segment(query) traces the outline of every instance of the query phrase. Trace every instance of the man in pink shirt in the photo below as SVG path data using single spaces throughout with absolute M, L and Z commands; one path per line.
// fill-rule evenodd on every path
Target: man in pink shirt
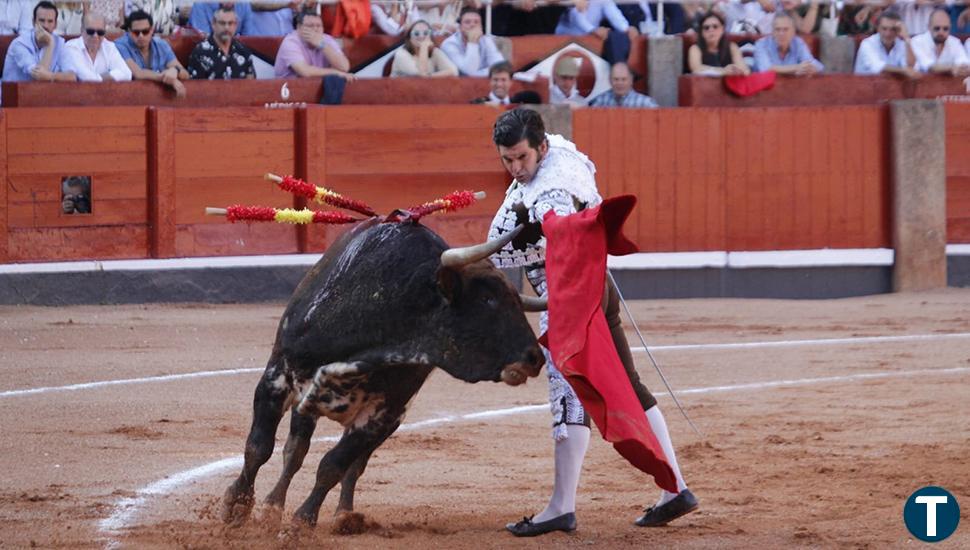
M 332 37 L 324 33 L 323 23 L 320 16 L 311 12 L 299 12 L 294 17 L 294 31 L 286 35 L 281 44 L 275 60 L 274 71 L 277 78 L 317 77 L 338 76 L 345 80 L 354 80 L 354 75 L 348 72 L 350 65 L 348 58 L 342 52 L 339 43 Z

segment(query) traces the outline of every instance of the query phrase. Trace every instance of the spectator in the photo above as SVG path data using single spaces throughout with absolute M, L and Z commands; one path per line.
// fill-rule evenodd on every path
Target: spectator
M 252 12 L 250 17 L 251 21 L 250 31 L 253 36 L 284 36 L 295 30 L 294 16 L 304 10 L 302 1 L 280 0 L 272 1 L 256 2 L 251 3 Z
M 93 12 L 104 15 L 106 22 L 106 30 L 113 33 L 121 30 L 124 20 L 124 0 L 90 0 L 88 6 L 86 6 L 86 12 Z
M 177 59 L 170 45 L 165 41 L 154 36 L 155 26 L 152 16 L 141 10 L 136 10 L 127 16 L 125 26 L 127 33 L 114 42 L 132 73 L 134 80 L 150 80 L 160 82 L 174 90 L 178 97 L 184 97 L 187 93 L 181 81 L 189 79 L 189 74 Z
M 212 22 L 216 12 L 221 9 L 226 9 L 234 11 L 237 21 L 235 34 L 248 35 L 253 35 L 252 20 L 252 5 L 248 2 L 196 2 L 192 7 L 189 18 L 189 25 L 204 34 L 211 35 L 213 31 Z
M 55 1 L 58 9 L 58 25 L 55 33 L 62 36 L 81 35 L 83 25 L 82 20 L 85 13 L 85 2 L 63 1 Z
M 481 17 L 478 11 L 471 7 L 464 7 L 461 12 L 459 18 L 460 29 L 441 43 L 441 48 L 449 58 L 458 68 L 460 74 L 468 76 L 488 76 L 491 67 L 497 63 L 505 60 L 491 37 L 483 34 Z
M 884 9 L 891 5 L 894 0 L 881 0 L 883 4 L 870 4 L 866 3 L 854 4 L 848 4 L 844 6 L 840 14 L 838 28 L 838 33 L 842 35 L 863 34 L 869 34 L 875 31 L 877 21 Z
M 458 70 L 441 49 L 434 46 L 431 35 L 432 31 L 430 25 L 422 20 L 418 20 L 408 29 L 405 43 L 395 51 L 391 71 L 391 77 L 409 76 L 432 77 L 439 77 L 458 76 Z
M 569 8 L 562 16 L 556 30 L 556 34 L 571 35 L 592 34 L 604 40 L 602 57 L 609 63 L 624 62 L 628 59 L 632 41 L 639 33 L 636 27 L 630 25 L 613 0 L 589 0 L 588 5 L 584 10 L 578 5 Z M 600 26 L 604 17 L 608 21 L 612 28 Z
M 21 35 L 30 31 L 33 25 L 32 14 L 33 0 L 9 0 L 5 2 L 0 2 L 0 35 Z
M 493 5 L 492 26 L 493 34 L 500 36 L 517 36 L 535 34 L 553 34 L 562 15 L 566 11 L 567 7 L 556 5 L 560 0 L 549 0 L 548 4 L 552 5 L 537 6 L 537 0 L 494 0 Z M 589 0 L 575 0 L 574 4 L 577 8 L 584 9 Z
M 550 104 L 563 104 L 568 105 L 572 108 L 579 108 L 587 106 L 588 100 L 580 94 L 577 87 L 577 80 L 579 72 L 579 59 L 566 55 L 560 55 L 555 64 L 553 74 L 553 84 L 550 91 Z
M 626 63 L 620 62 L 613 65 L 610 72 L 611 89 L 597 96 L 589 103 L 589 107 L 612 107 L 635 108 L 657 108 L 658 106 L 649 96 L 633 91 L 633 74 L 629 67 Z
M 877 33 L 867 38 L 860 43 L 857 53 L 854 70 L 854 74 L 870 74 L 890 73 L 912 78 L 919 78 L 919 73 L 912 67 L 915 63 L 915 57 L 912 50 L 908 33 L 898 14 L 886 10 L 880 16 L 877 22 Z
M 936 9 L 931 15 L 929 22 L 929 30 L 912 38 L 911 46 L 916 62 L 916 69 L 922 72 L 963 76 L 970 74 L 970 60 L 964 47 L 958 38 L 950 35 L 951 21 L 948 11 L 941 9 Z
M 90 177 L 86 176 L 70 176 L 65 178 L 62 183 L 62 212 L 66 214 L 84 214 L 91 213 L 91 190 Z
M 754 34 L 769 33 L 772 27 L 773 12 L 775 11 L 774 0 L 722 0 L 715 3 L 713 10 L 721 11 L 726 21 L 726 28 L 729 33 Z
M 458 27 L 457 23 L 462 2 L 461 0 L 428 0 L 417 5 L 418 19 L 426 21 L 431 27 L 434 35 L 449 35 L 457 31 Z
M 237 13 L 233 8 L 223 6 L 214 12 L 211 27 L 215 30 L 206 39 L 195 46 L 189 58 L 188 71 L 192 79 L 255 79 L 255 73 L 251 50 L 234 38 L 238 27 Z
M 775 14 L 785 13 L 789 14 L 794 21 L 796 32 L 802 34 L 808 34 L 817 33 L 820 29 L 822 18 L 820 14 L 819 0 L 810 0 L 807 4 L 802 2 L 802 0 L 779 0 L 779 4 L 772 15 L 772 21 Z
M 725 30 L 724 20 L 717 12 L 709 11 L 701 18 L 700 31 L 696 44 L 691 45 L 688 51 L 688 65 L 691 72 L 695 74 L 734 75 L 748 75 L 750 71 L 737 44 L 728 40 Z
M 140 10 L 150 15 L 154 23 L 154 28 L 155 34 L 166 35 L 172 34 L 179 25 L 179 21 L 178 6 L 176 0 L 125 0 L 125 11 L 126 17 L 132 13 Z
M 951 5 L 949 9 L 951 17 L 951 34 L 970 34 L 970 7 L 966 7 L 965 5 Z
M 901 19 L 908 33 L 913 36 L 926 32 L 928 28 L 930 16 L 934 10 L 944 5 L 945 0 L 896 0 L 895 8 Z
M 56 29 L 58 11 L 52 2 L 44 0 L 38 3 L 33 10 L 33 28 L 22 33 L 11 42 L 6 53 L 2 76 L 2 80 L 6 82 L 38 80 L 43 81 L 76 81 L 75 73 L 67 72 L 63 67 L 65 40 L 52 32 Z
M 402 3 L 384 4 L 376 4 L 371 4 L 372 22 L 383 33 L 390 36 L 397 36 L 403 33 L 412 22 L 421 20 L 417 10 L 412 3 L 409 7 Z
M 338 76 L 346 80 L 353 80 L 354 76 L 348 72 L 350 65 L 348 58 L 344 55 L 337 40 L 325 33 L 321 16 L 312 11 L 301 11 L 294 17 L 295 29 L 283 39 L 276 57 L 274 71 L 277 78 Z
M 81 36 L 65 43 L 63 68 L 75 73 L 79 81 L 97 82 L 108 81 L 131 81 L 132 73 L 113 42 L 105 39 L 106 27 L 106 21 L 103 15 L 92 11 L 83 18 L 83 26 L 84 30 Z
M 774 18 L 772 25 L 772 34 L 758 40 L 755 45 L 755 71 L 762 72 L 771 70 L 779 74 L 785 74 L 803 76 L 816 74 L 823 71 L 824 67 L 818 60 L 814 58 L 803 40 L 795 35 L 795 24 L 793 19 L 788 13 L 778 13 Z
M 471 102 L 476 103 L 484 103 L 492 105 L 508 105 L 511 103 L 509 95 L 512 82 L 512 65 L 506 61 L 500 61 L 489 68 L 489 75 L 490 93 L 486 96 L 477 98 Z

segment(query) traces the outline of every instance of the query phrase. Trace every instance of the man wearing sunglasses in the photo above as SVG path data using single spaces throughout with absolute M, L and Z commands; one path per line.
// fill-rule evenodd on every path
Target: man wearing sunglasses
M 937 9 L 931 14 L 928 31 L 913 37 L 911 43 L 916 62 L 916 68 L 922 72 L 959 76 L 970 75 L 970 58 L 958 38 L 950 35 L 951 21 L 948 11 L 941 9 Z
M 129 14 L 125 22 L 126 34 L 116 40 L 115 44 L 130 70 L 135 80 L 150 80 L 159 82 L 173 89 L 178 97 L 185 97 L 185 87 L 181 81 L 189 79 L 189 74 L 177 59 L 171 47 L 166 41 L 154 36 L 154 22 L 152 16 L 143 10 L 136 10 Z
M 125 62 L 114 43 L 105 39 L 106 27 L 105 16 L 92 12 L 84 16 L 81 36 L 67 42 L 65 49 L 65 68 L 75 73 L 80 81 L 100 82 L 105 81 L 131 81 L 132 73 Z

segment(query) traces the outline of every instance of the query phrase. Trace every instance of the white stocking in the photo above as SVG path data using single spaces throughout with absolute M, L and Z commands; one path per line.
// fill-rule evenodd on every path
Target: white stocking
M 547 521 L 567 513 L 575 512 L 576 496 L 583 462 L 590 438 L 591 429 L 583 425 L 566 425 L 568 438 L 555 441 L 555 478 L 553 492 L 547 507 L 533 518 L 533 522 Z
M 675 453 L 664 417 L 658 406 L 656 405 L 646 411 L 646 416 L 653 432 L 658 440 L 675 475 L 678 492 L 682 491 L 687 488 L 679 468 Z M 678 495 L 664 490 L 655 506 L 662 506 Z

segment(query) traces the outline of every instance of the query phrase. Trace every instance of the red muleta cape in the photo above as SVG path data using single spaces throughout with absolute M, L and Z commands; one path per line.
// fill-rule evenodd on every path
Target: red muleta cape
M 675 476 L 656 437 L 652 431 L 616 351 L 601 305 L 605 280 L 607 254 L 622 255 L 638 252 L 637 247 L 622 234 L 622 226 L 636 204 L 636 196 L 624 195 L 606 200 L 600 205 L 569 216 L 558 216 L 551 210 L 543 219 L 543 229 L 546 239 L 546 271 L 548 290 L 548 330 L 543 339 L 551 353 L 555 365 L 565 377 L 605 439 L 632 465 L 653 477 L 658 486 L 673 493 L 678 493 Z

